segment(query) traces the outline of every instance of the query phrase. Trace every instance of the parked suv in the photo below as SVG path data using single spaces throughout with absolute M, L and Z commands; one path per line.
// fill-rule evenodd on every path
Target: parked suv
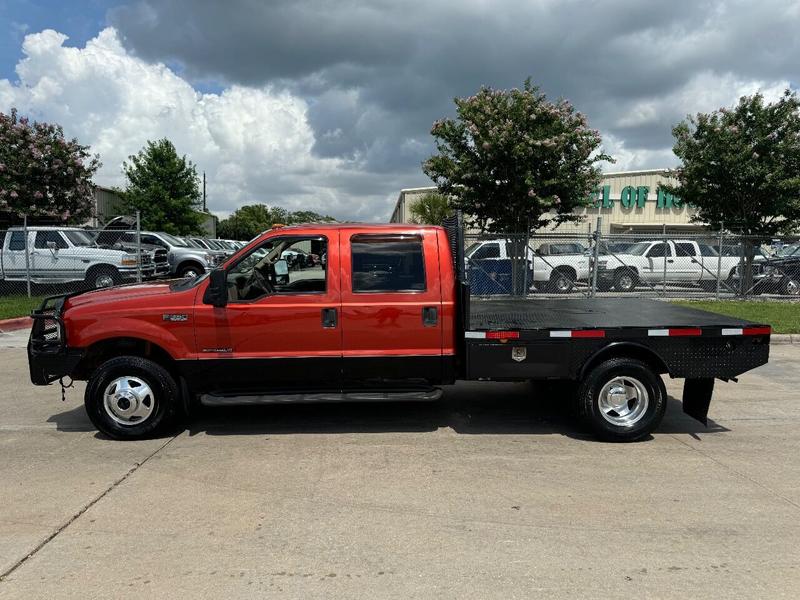
M 72 227 L 29 227 L 27 231 L 27 245 L 25 237 L 26 233 L 22 228 L 11 228 L 6 234 L 0 253 L 0 278 L 9 281 L 25 281 L 29 272 L 32 283 L 47 284 L 56 284 L 83 281 L 91 288 L 101 288 L 137 280 L 138 268 L 135 250 L 98 245 L 93 235 L 85 230 Z M 141 250 L 141 273 L 144 278 L 153 278 L 155 271 L 153 252 Z

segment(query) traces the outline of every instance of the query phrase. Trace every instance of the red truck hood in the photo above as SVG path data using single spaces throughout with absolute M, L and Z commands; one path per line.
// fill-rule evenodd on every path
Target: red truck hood
M 158 282 L 160 283 L 152 283 L 132 285 L 96 290 L 91 291 L 77 295 L 68 299 L 66 307 L 74 307 L 83 306 L 88 304 L 112 302 L 131 299 L 165 295 L 171 293 L 170 287 L 170 283 Z

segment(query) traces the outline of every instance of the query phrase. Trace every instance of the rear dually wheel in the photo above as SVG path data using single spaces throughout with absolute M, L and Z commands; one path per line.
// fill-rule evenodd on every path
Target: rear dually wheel
M 579 387 L 577 398 L 578 415 L 597 436 L 605 441 L 622 442 L 636 441 L 644 438 L 657 428 L 665 414 L 667 394 L 661 377 L 647 363 L 629 358 L 617 358 L 604 361 L 592 369 Z

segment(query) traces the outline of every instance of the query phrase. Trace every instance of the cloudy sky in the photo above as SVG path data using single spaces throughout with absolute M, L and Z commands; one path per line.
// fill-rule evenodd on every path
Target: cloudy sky
M 798 0 L 723 1 L 567 0 L 337 0 L 225 0 L 116 1 L 0 0 L 0 112 L 14 107 L 36 119 L 54 121 L 99 153 L 104 166 L 96 179 L 99 184 L 121 185 L 121 162 L 149 140 L 167 136 L 208 175 L 209 207 L 222 216 L 245 203 L 259 202 L 320 211 L 342 219 L 387 220 L 400 188 L 429 185 L 419 165 L 433 151 L 429 128 L 435 119 L 453 114 L 452 97 L 470 95 L 482 85 L 500 88 L 519 87 L 528 75 L 550 96 L 570 98 L 603 134 L 605 149 L 618 160 L 606 171 L 672 166 L 670 127 L 687 114 L 733 104 L 740 95 L 760 90 L 770 97 L 800 85 L 800 8 Z

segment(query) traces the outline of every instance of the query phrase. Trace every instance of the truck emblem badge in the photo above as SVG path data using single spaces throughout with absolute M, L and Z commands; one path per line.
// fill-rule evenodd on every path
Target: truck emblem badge
M 181 322 L 188 321 L 188 314 L 171 314 L 167 313 L 162 315 L 162 320 L 169 322 Z
M 516 347 L 512 347 L 512 359 L 517 362 L 521 362 L 526 359 L 527 353 L 526 347 L 514 346 Z

